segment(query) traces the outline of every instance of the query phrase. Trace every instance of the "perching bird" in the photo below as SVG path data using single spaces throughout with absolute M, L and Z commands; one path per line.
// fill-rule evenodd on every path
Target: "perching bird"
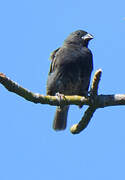
M 50 66 L 50 70 L 48 75 L 47 86 L 47 95 L 51 95 L 53 96 L 57 94 L 55 93 L 58 93 L 66 95 L 74 95 L 87 96 L 89 87 L 91 74 L 93 67 L 93 63 L 92 52 L 88 48 L 88 44 L 91 39 L 93 39 L 93 36 L 82 30 L 77 30 L 69 35 L 66 39 L 61 47 L 57 49 L 52 53 L 51 58 L 52 61 Z M 66 128 L 68 111 L 69 110 L 69 106 L 64 106 L 62 107 L 60 106 L 56 108 L 55 119 L 54 117 L 53 128 L 56 130 L 63 130 Z

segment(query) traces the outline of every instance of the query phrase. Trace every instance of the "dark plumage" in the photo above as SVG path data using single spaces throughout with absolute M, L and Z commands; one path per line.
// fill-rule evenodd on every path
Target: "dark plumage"
M 72 33 L 68 36 L 64 42 L 63 46 L 57 49 L 53 52 L 51 56 L 51 60 L 52 60 L 48 77 L 47 84 L 47 95 L 55 95 L 56 93 L 60 93 L 66 95 L 78 95 L 85 96 L 88 94 L 88 90 L 90 81 L 91 74 L 93 67 L 92 53 L 91 52 L 88 48 L 88 43 L 93 37 L 93 36 L 84 31 L 80 30 L 79 30 Z M 67 118 L 67 117 L 69 106 L 66 106 L 62 107 L 57 107 L 53 125 L 54 130 L 62 130 L 66 128 Z

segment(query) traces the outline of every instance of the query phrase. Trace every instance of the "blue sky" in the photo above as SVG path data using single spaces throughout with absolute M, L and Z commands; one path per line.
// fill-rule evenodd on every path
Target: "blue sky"
M 62 132 L 54 132 L 52 128 L 52 124 L 55 108 L 48 105 L 37 105 L 27 101 L 15 94 L 9 92 L 0 84 L 0 180 L 50 180 L 78 179 L 95 180 L 116 179 L 125 180 L 125 174 L 124 170 L 125 162 L 125 106 L 110 107 L 97 110 L 87 129 L 78 135 L 73 135 L 69 132 L 70 126 L 79 121 L 86 107 L 81 110 L 75 106 L 71 106 L 68 118 L 68 125 L 66 130 Z M 34 92 L 46 94 L 46 81 L 50 63 L 49 56 L 52 51 L 62 45 L 63 41 L 69 33 L 78 29 L 83 29 L 94 35 L 94 37 L 89 46 L 93 53 L 94 59 L 94 71 L 100 67 L 103 71 L 102 78 L 100 84 L 99 93 L 104 94 L 125 93 L 124 73 L 125 61 L 125 8 L 125 1 L 121 0 L 117 1 L 110 0 L 101 1 L 97 0 L 91 1 L 78 0 L 50 1 L 49 0 L 43 1 L 38 0 L 34 1 L 23 0 L 13 1 L 6 0 L 0 2 L 0 71 L 4 73 L 12 79 L 24 87 Z

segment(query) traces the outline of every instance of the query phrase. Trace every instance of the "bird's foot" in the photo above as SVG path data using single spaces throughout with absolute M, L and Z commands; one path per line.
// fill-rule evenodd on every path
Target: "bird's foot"
M 61 94 L 58 92 L 55 94 L 59 103 L 59 106 L 62 107 L 63 106 L 61 102 L 63 102 L 61 101 L 65 99 L 65 95 L 63 94 Z

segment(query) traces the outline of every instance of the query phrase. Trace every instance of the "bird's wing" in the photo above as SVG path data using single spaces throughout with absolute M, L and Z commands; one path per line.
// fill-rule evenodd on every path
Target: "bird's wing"
M 61 48 L 57 48 L 57 49 L 53 51 L 50 55 L 50 60 L 53 60 L 55 58 L 57 51 Z
M 60 48 L 58 48 L 52 52 L 50 56 L 51 62 L 49 74 L 53 72 L 54 70 L 55 63 L 56 59 L 55 56 L 56 58 L 56 54 Z

